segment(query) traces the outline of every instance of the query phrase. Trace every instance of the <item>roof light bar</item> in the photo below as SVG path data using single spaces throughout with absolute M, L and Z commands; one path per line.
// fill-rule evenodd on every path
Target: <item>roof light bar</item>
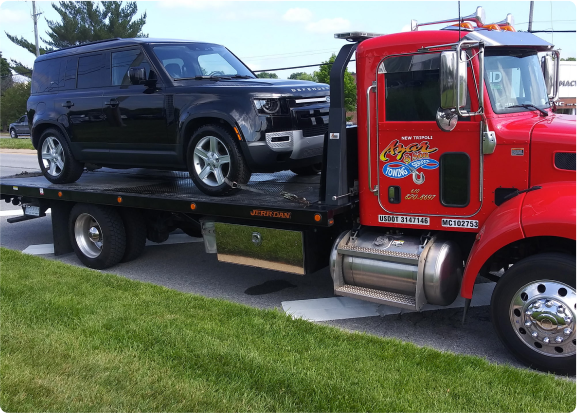
M 383 34 L 370 33 L 366 32 L 360 32 L 356 31 L 358 32 L 350 32 L 338 33 L 333 36 L 338 39 L 343 39 L 352 42 L 358 42 L 366 40 L 372 38 L 383 36 Z

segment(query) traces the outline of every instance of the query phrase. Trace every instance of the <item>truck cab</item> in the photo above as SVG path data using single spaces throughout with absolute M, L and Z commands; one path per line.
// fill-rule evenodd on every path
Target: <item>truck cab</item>
M 466 312 L 479 274 L 496 283 L 491 304 L 492 319 L 503 343 L 522 361 L 544 371 L 575 372 L 575 118 L 552 112 L 557 93 L 559 57 L 553 45 L 529 33 L 515 32 L 511 15 L 499 23 L 487 24 L 481 7 L 475 13 L 465 18 L 420 24 L 413 20 L 411 32 L 382 35 L 351 33 L 335 35 L 356 45 L 341 53 L 343 62 L 356 49 L 358 107 L 358 181 L 352 186 L 349 173 L 342 178 L 341 193 L 350 187 L 358 188 L 359 208 L 358 224 L 338 237 L 331 254 L 331 270 L 337 294 L 418 311 L 425 304 L 450 305 L 459 294 L 466 299 Z M 338 204 L 341 198 L 328 183 L 326 198 Z M 441 23 L 455 23 L 440 30 L 422 30 L 422 26 Z M 337 170 L 340 164 L 329 153 L 326 170 Z M 342 136 L 331 117 L 328 134 Z M 331 105 L 331 116 L 338 112 Z

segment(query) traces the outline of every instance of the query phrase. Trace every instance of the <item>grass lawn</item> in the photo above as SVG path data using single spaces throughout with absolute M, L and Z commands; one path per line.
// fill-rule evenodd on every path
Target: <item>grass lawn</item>
M 1 312 L 0 407 L 7 412 L 68 411 L 367 411 L 548 412 L 570 412 L 576 408 L 575 383 L 549 375 L 491 364 L 479 358 L 450 354 L 394 340 L 341 331 L 335 328 L 292 319 L 279 311 L 264 311 L 225 301 L 200 297 L 95 271 L 1 249 L 0 308 Z
M 0 149 L 34 149 L 31 142 L 29 138 L 27 139 L 0 139 Z

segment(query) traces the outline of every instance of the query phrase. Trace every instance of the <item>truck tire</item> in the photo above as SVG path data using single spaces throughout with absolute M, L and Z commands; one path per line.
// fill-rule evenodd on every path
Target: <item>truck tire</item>
M 251 174 L 239 148 L 232 136 L 222 127 L 215 125 L 206 125 L 196 130 L 189 144 L 187 154 L 187 164 L 191 179 L 200 190 L 208 195 L 225 195 L 236 190 L 225 182 L 225 178 L 233 182 L 245 184 L 249 181 Z
M 120 262 L 125 254 L 126 246 L 126 235 L 124 225 L 121 216 L 114 208 L 110 207 L 86 204 L 76 204 L 71 211 L 69 221 L 69 230 L 72 246 L 77 256 L 83 264 L 90 268 L 97 269 L 106 269 Z
M 319 163 L 315 164 L 303 167 L 293 168 L 290 169 L 292 172 L 298 175 L 305 176 L 316 175 L 321 172 L 322 168 L 322 163 Z
M 576 265 L 575 256 L 557 253 L 545 253 L 523 259 L 506 271 L 495 287 L 491 301 L 491 314 L 494 327 L 503 344 L 514 354 L 517 359 L 535 369 L 554 373 L 575 375 L 576 369 L 575 335 L 577 311 L 576 306 L 575 279 Z
M 125 230 L 126 238 L 126 246 L 124 255 L 120 262 L 129 262 L 139 257 L 143 252 L 145 247 L 147 231 L 145 218 L 142 212 L 137 209 L 130 209 L 122 208 L 120 211 Z
M 10 137 L 13 138 L 18 138 L 18 135 L 13 127 L 12 129 L 11 127 L 10 132 Z
M 67 142 L 60 132 L 55 129 L 48 129 L 42 133 L 39 140 L 38 147 L 38 159 L 41 170 L 46 179 L 53 183 L 59 184 L 76 182 L 79 179 L 83 172 L 84 165 L 74 158 Z

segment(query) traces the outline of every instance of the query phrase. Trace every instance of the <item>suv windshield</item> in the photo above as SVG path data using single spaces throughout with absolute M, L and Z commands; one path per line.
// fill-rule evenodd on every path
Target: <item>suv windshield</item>
M 500 114 L 536 110 L 532 106 L 542 109 L 550 107 L 545 85 L 537 53 L 533 51 L 523 50 L 487 50 L 485 60 L 485 80 L 488 92 L 494 112 Z M 526 107 L 519 107 L 519 105 L 526 105 Z
M 244 64 L 223 46 L 199 43 L 187 44 L 178 43 L 180 44 L 162 44 L 153 46 L 153 51 L 166 70 L 169 75 L 174 79 L 196 78 L 206 76 L 229 77 L 233 76 L 254 78 L 254 76 Z

